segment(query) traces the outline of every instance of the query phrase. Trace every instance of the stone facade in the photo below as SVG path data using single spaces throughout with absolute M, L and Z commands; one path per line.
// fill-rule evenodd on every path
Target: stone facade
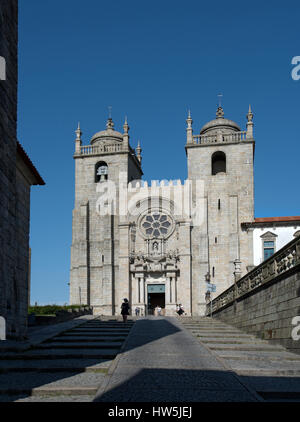
M 241 223 L 253 220 L 253 167 L 254 149 L 252 113 L 250 107 L 247 116 L 247 131 L 241 131 L 237 123 L 224 118 L 223 108 L 218 107 L 216 119 L 203 126 L 199 135 L 193 135 L 191 115 L 187 120 L 187 133 L 186 152 L 188 164 L 188 179 L 183 183 L 175 181 L 148 184 L 142 180 L 141 157 L 141 145 L 135 151 L 130 147 L 127 120 L 124 125 L 122 133 L 115 131 L 112 119 L 108 119 L 107 128 L 93 136 L 89 145 L 82 146 L 81 131 L 78 126 L 75 144 L 75 205 L 73 213 L 73 235 L 71 253 L 70 304 L 87 304 L 93 306 L 96 313 L 109 315 L 120 313 L 120 306 L 123 298 L 128 297 L 133 310 L 137 305 L 144 313 L 153 311 L 153 305 L 161 305 L 165 315 L 174 315 L 178 303 L 182 304 L 187 315 L 205 315 L 207 280 L 217 285 L 217 295 L 230 286 L 235 278 L 245 274 L 253 262 L 252 233 L 242 229 Z M 108 193 L 115 193 L 115 200 L 110 199 Z M 128 204 L 124 213 L 122 208 L 124 203 Z
M 17 248 L 15 228 L 16 222 L 16 153 L 17 107 L 17 81 L 18 75 L 17 70 L 18 16 L 18 0 L 3 0 L 0 4 L 0 55 L 6 59 L 6 80 L 0 82 L 0 205 L 0 266 L 1 270 L 0 277 L 1 294 L 0 295 L 0 315 L 4 316 L 7 321 L 8 329 L 8 333 L 16 330 L 12 309 L 11 289 L 15 282 L 16 274 L 15 266 L 16 248 Z
M 29 242 L 30 186 L 34 184 L 45 184 L 25 152 L 17 140 L 17 94 L 18 64 L 17 60 L 18 28 L 18 0 L 2 0 L 0 4 L 0 55 L 6 60 L 6 80 L 0 81 L 0 266 L 1 270 L 0 277 L 0 315 L 6 319 L 6 331 L 7 337 L 20 338 L 26 335 L 28 306 Z

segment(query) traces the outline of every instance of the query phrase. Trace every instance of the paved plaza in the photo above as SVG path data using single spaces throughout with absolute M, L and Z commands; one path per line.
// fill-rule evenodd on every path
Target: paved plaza
M 120 317 L 97 317 L 89 315 L 51 326 L 30 328 L 27 342 L 0 342 L 0 402 L 115 402 L 252 402 L 275 401 L 300 401 L 300 355 L 289 352 L 280 345 L 274 345 L 256 338 L 222 322 L 209 318 L 149 317 L 131 318 L 124 324 Z

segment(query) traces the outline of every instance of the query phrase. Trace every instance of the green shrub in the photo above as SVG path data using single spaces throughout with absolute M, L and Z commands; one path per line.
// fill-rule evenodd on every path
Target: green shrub
M 35 306 L 29 306 L 28 310 L 28 314 L 43 315 L 55 315 L 56 312 L 62 311 L 66 311 L 69 309 L 73 309 L 83 307 L 88 305 L 73 305 L 61 306 L 57 305 L 53 304 L 55 305 Z

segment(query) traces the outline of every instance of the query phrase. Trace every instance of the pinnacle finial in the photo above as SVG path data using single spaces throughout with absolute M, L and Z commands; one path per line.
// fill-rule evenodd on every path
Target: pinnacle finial
M 246 114 L 247 120 L 247 131 L 246 138 L 251 139 L 253 138 L 253 125 L 254 127 L 253 120 L 253 114 L 251 109 L 251 105 L 249 105 L 249 109 L 247 115 Z
M 124 133 L 128 133 L 129 129 L 130 129 L 127 121 L 127 116 L 125 116 L 125 121 L 123 126 L 124 132 Z
M 81 136 L 82 134 L 80 126 L 80 122 L 78 122 L 78 126 L 75 132 L 76 134 L 76 140 L 82 141 L 81 140 Z
M 252 122 L 253 118 L 253 114 L 251 109 L 251 105 L 249 103 L 249 109 L 247 115 L 246 115 L 248 122 Z
M 223 94 L 218 94 L 218 98 L 219 98 L 218 102 L 218 106 L 216 114 L 216 118 L 218 119 L 219 118 L 223 118 L 224 116 L 224 112 L 222 106 L 222 100 Z
M 142 150 L 140 144 L 140 140 L 138 140 L 138 144 L 136 150 L 138 160 L 141 162 L 142 159 L 141 154 Z
M 223 106 L 219 106 L 216 113 L 216 117 L 217 119 L 222 118 L 224 118 L 224 111 L 222 107 Z
M 192 126 L 193 121 L 191 115 L 191 111 L 192 110 L 188 109 L 188 116 L 186 121 L 188 129 L 189 128 L 193 127 Z
M 108 119 L 106 124 L 106 128 L 109 129 L 114 130 L 114 124 L 112 118 L 112 106 L 109 106 L 108 108 L 109 112 Z
M 188 144 L 192 143 L 193 139 L 193 129 L 192 127 L 193 121 L 191 117 L 191 112 L 189 108 L 188 112 L 188 116 L 186 120 L 187 125 L 186 129 L 187 135 L 187 142 Z

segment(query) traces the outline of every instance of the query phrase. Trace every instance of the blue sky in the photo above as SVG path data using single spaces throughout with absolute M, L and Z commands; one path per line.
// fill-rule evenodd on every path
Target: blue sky
M 295 1 L 245 2 L 216 0 L 212 2 L 164 0 L 141 1 L 57 0 L 48 1 L 32 0 L 20 0 L 19 23 L 19 108 L 18 137 L 46 182 L 45 187 L 33 187 L 31 209 L 32 285 L 31 303 L 68 303 L 69 293 L 68 289 L 73 202 L 74 198 L 74 166 L 73 157 L 76 122 L 81 121 L 84 143 L 87 144 L 94 133 L 104 129 L 110 104 L 116 129 L 121 130 L 126 114 L 130 128 L 131 143 L 134 148 L 140 138 L 143 151 L 143 168 L 145 180 L 186 178 L 185 134 L 187 110 L 191 107 L 194 133 L 198 133 L 203 124 L 214 118 L 217 105 L 217 93 L 222 92 L 225 116 L 245 127 L 248 107 L 250 102 L 254 116 L 256 145 L 255 158 L 255 217 L 300 215 L 299 183 L 300 83 L 291 78 L 291 58 L 300 54 L 299 31 L 300 4 Z

